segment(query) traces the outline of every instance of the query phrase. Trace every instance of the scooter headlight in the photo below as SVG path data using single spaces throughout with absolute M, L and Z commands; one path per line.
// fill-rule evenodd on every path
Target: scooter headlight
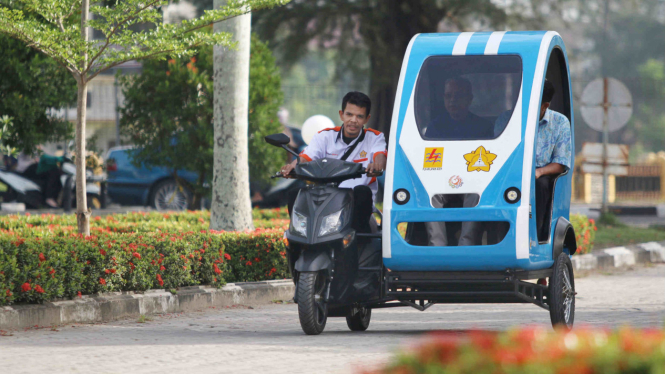
M 292 222 L 291 226 L 294 232 L 304 237 L 308 236 L 307 235 L 307 217 L 293 210 Z
M 319 236 L 323 236 L 334 233 L 339 232 L 343 225 L 343 209 L 331 214 L 324 217 L 319 232 Z

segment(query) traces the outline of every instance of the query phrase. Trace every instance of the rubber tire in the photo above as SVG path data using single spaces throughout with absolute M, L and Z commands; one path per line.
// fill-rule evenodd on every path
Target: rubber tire
M 158 211 L 164 211 L 158 209 L 155 201 L 157 193 L 163 186 L 176 183 L 174 179 L 166 179 L 158 183 L 152 188 L 152 192 L 150 194 L 149 203 L 151 207 Z M 187 206 L 184 210 L 188 209 L 191 203 L 191 199 L 192 197 L 190 191 L 184 187 L 184 190 L 186 197 Z
M 347 325 L 351 331 L 366 331 L 370 323 L 371 315 L 371 308 L 362 307 L 357 309 L 358 313 L 352 314 L 354 308 L 346 317 Z
M 562 328 L 566 330 L 571 330 L 574 322 L 575 302 L 575 291 L 573 270 L 570 258 L 566 253 L 561 253 L 556 260 L 554 266 L 552 275 L 549 284 L 549 296 L 548 298 L 551 321 L 553 328 Z M 565 313 L 566 306 L 565 305 L 566 296 L 564 293 L 565 283 L 564 271 L 567 270 L 572 293 L 572 301 L 570 307 L 570 311 L 568 320 L 566 320 Z
M 299 318 L 302 330 L 308 335 L 317 335 L 324 331 L 327 319 L 327 305 L 324 305 L 325 312 L 323 318 L 319 321 L 319 311 L 315 297 L 317 290 L 317 280 L 324 283 L 322 289 L 325 293 L 327 282 L 325 276 L 322 272 L 300 272 L 297 287 L 298 294 L 297 295 Z M 324 277 L 323 281 L 320 277 Z M 319 289 L 321 289 L 319 282 Z

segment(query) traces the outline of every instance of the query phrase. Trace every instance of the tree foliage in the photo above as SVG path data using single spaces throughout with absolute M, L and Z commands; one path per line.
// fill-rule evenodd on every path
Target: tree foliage
M 661 151 L 665 142 L 665 111 L 662 105 L 665 100 L 665 62 L 654 59 L 650 59 L 638 68 L 642 84 L 644 99 L 638 104 L 636 117 L 632 124 L 636 131 L 638 143 L 647 151 Z
M 281 132 L 283 127 L 277 119 L 277 113 L 283 100 L 279 70 L 275 63 L 275 59 L 267 43 L 262 43 L 257 36 L 253 35 L 251 40 L 249 102 L 249 164 L 250 180 L 266 184 L 269 180 L 268 176 L 278 170 L 286 160 L 286 153 L 281 149 L 268 145 L 263 138 L 268 135 Z
M 218 9 L 207 11 L 202 17 L 173 24 L 163 24 L 161 7 L 168 4 L 170 0 L 117 0 L 109 6 L 108 2 L 96 3 L 90 6 L 90 0 L 16 0 L 7 4 L 5 0 L 0 5 L 0 34 L 6 34 L 49 56 L 66 69 L 71 72 L 77 83 L 76 154 L 85 154 L 85 136 L 87 83 L 103 71 L 128 61 L 153 57 L 164 59 L 168 56 L 180 57 L 193 55 L 198 47 L 215 45 L 233 47 L 232 36 L 229 32 L 208 33 L 203 30 L 206 26 L 248 13 L 254 10 L 284 4 L 290 0 L 229 0 L 224 2 L 225 6 Z M 76 192 L 78 227 L 80 233 L 86 235 L 90 233 L 89 221 L 90 213 L 87 208 L 84 158 L 76 160 Z M 89 28 L 99 31 L 103 36 L 102 40 L 88 41 Z M 137 31 L 134 26 L 147 23 L 155 26 Z
M 213 165 L 213 48 L 202 48 L 196 56 L 191 58 L 176 58 L 166 61 L 151 59 L 145 61 L 141 75 L 119 77 L 125 97 L 125 105 L 121 110 L 121 131 L 139 148 L 133 155 L 133 162 L 137 165 L 167 167 L 176 178 L 178 169 L 195 171 L 199 176 L 197 184 L 189 187 L 198 195 L 206 194 L 205 183 L 211 182 Z M 269 173 L 278 169 L 285 160 L 283 151 L 265 144 L 264 136 L 282 131 L 276 115 L 282 100 L 280 77 L 271 52 L 256 36 L 251 40 L 249 110 L 249 154 L 250 180 L 267 182 Z
M 229 0 L 224 8 L 206 11 L 202 17 L 175 24 L 162 24 L 161 7 L 168 4 L 169 0 L 119 0 L 112 6 L 102 4 L 89 6 L 94 18 L 87 21 L 85 25 L 101 32 L 104 36 L 102 41 L 86 41 L 81 38 L 81 19 L 75 15 L 80 12 L 81 0 L 18 0 L 28 11 L 40 17 L 31 17 L 20 9 L 0 6 L 0 32 L 22 41 L 31 47 L 44 52 L 71 72 L 84 75 L 86 80 L 90 80 L 103 71 L 127 61 L 151 57 L 166 58 L 166 56 L 190 56 L 195 53 L 197 47 L 213 45 L 230 45 L 230 35 L 226 33 L 209 33 L 202 29 L 211 24 L 243 14 L 255 9 L 259 9 L 282 4 L 288 0 Z M 136 32 L 131 27 L 143 23 L 153 23 L 156 27 Z
M 25 46 L 25 44 L 4 35 L 0 35 L 0 92 L 0 116 L 4 115 L 12 117 L 12 125 L 7 127 L 3 140 L 5 145 L 31 153 L 37 145 L 50 141 L 57 141 L 71 138 L 73 134 L 73 127 L 69 121 L 49 115 L 48 110 L 52 108 L 60 108 L 72 104 L 76 96 L 76 85 L 70 74 L 50 58 L 39 52 Z

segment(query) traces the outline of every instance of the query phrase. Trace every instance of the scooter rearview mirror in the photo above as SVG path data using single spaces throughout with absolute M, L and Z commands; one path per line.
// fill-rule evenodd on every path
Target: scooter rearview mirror
M 277 133 L 279 134 L 275 134 L 269 135 L 264 138 L 266 142 L 274 146 L 281 147 L 282 145 L 286 145 L 290 143 L 290 138 L 286 135 L 282 133 Z
M 266 142 L 274 146 L 281 147 L 285 149 L 288 152 L 295 156 L 298 163 L 300 163 L 299 156 L 298 154 L 286 146 L 290 143 L 290 138 L 286 135 L 282 133 L 277 134 L 268 135 L 264 138 Z

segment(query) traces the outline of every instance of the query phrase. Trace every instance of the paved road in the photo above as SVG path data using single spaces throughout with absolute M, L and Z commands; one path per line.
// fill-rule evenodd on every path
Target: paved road
M 254 309 L 236 308 L 206 311 L 177 316 L 161 316 L 145 323 L 130 321 L 93 325 L 66 326 L 53 331 L 49 328 L 15 332 L 10 336 L 0 336 L 0 373 L 163 373 L 350 373 L 386 360 L 394 349 L 409 345 L 428 332 L 439 329 L 458 330 L 473 328 L 500 330 L 519 324 L 550 325 L 547 311 L 530 305 L 437 305 L 425 312 L 402 308 L 375 311 L 368 331 L 364 333 L 350 333 L 343 319 L 331 319 L 324 333 L 319 336 L 306 336 L 300 331 L 295 304 L 269 305 Z M 591 275 L 577 280 L 578 299 L 576 323 L 597 326 L 617 326 L 628 324 L 644 327 L 663 326 L 665 319 L 665 264 L 623 272 Z

